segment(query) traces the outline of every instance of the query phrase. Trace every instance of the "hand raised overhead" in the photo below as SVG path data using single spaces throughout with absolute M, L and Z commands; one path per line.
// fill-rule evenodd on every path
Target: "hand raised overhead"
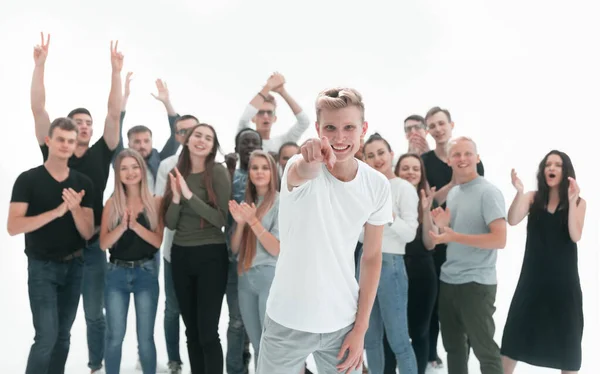
M 122 53 L 118 51 L 118 40 L 114 42 L 112 40 L 111 43 L 110 47 L 111 51 L 111 64 L 113 72 L 120 73 L 123 67 L 123 63 L 124 57 Z
M 130 93 L 130 85 L 132 78 L 133 72 L 128 72 L 126 76 L 126 78 L 124 88 L 124 97 L 129 97 Z
M 517 174 L 514 168 L 511 171 L 511 180 L 513 185 L 517 190 L 519 193 L 523 193 L 524 189 L 523 183 L 517 175 Z
M 276 72 L 271 75 L 272 76 L 268 79 L 267 84 L 272 92 L 273 91 L 279 93 L 284 89 L 284 84 L 286 83 L 285 78 L 283 75 L 278 72 Z
M 49 46 L 50 40 L 50 34 L 48 34 L 47 40 L 45 40 L 43 31 L 42 33 L 41 31 L 41 44 L 34 47 L 34 55 L 33 53 L 34 61 L 36 66 L 43 66 L 45 63 L 48 53 Z
M 156 96 L 154 93 L 150 93 L 155 99 L 160 101 L 164 103 L 169 101 L 169 91 L 166 82 L 160 79 L 157 79 L 156 82 L 155 81 L 158 93 Z
M 321 139 L 316 138 L 307 140 L 301 148 L 301 153 L 304 159 L 308 163 L 325 163 L 329 170 L 332 170 L 334 166 L 336 161 L 336 157 L 330 144 L 326 137 L 322 137 Z

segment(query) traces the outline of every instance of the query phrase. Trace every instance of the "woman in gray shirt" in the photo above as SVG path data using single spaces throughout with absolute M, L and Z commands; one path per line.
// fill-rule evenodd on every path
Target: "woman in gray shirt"
M 229 201 L 229 209 L 235 222 L 231 239 L 231 248 L 234 254 L 238 254 L 238 272 L 240 276 L 238 283 L 238 292 L 240 311 L 247 332 L 255 352 L 255 364 L 258 360 L 259 348 L 268 295 L 274 276 L 276 263 L 280 248 L 278 224 L 279 195 L 278 190 L 279 185 L 276 161 L 266 152 L 261 150 L 256 150 L 251 153 L 249 164 L 249 177 L 247 182 L 245 200 L 239 204 L 234 200 Z

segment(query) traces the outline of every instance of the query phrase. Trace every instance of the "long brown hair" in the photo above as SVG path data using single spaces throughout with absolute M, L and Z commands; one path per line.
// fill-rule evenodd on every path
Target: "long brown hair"
M 420 165 L 421 171 L 421 176 L 419 181 L 416 187 L 419 198 L 418 221 L 421 225 L 422 221 L 423 212 L 421 206 L 421 191 L 423 190 L 428 191 L 428 183 L 426 177 L 426 173 L 424 164 L 422 158 L 418 154 L 414 153 L 404 153 L 398 160 L 394 172 L 395 175 L 399 177 L 401 162 L 407 158 L 412 157 L 418 160 Z
M 256 150 L 251 153 L 249 161 L 249 174 L 253 161 L 259 158 L 266 159 L 269 166 L 271 176 L 267 192 L 262 202 L 257 208 L 256 217 L 260 222 L 264 216 L 272 207 L 278 193 L 279 180 L 277 169 L 277 165 L 274 159 L 268 152 L 261 150 Z M 241 274 L 249 270 L 256 254 L 257 237 L 248 224 L 245 224 L 242 235 L 238 261 L 238 273 Z M 252 182 L 250 177 L 248 177 L 246 186 L 245 201 L 248 204 L 257 203 L 258 199 L 258 194 L 255 186 Z
M 114 167 L 114 191 L 111 200 L 111 207 L 109 225 L 111 230 L 119 225 L 124 213 L 127 209 L 127 196 L 125 187 L 120 177 L 120 169 L 122 161 L 126 158 L 132 158 L 136 161 L 140 168 L 141 180 L 138 186 L 140 192 L 140 196 L 151 231 L 159 225 L 159 216 L 157 213 L 157 208 L 154 200 L 149 188 L 146 176 L 147 174 L 147 169 L 145 161 L 139 153 L 132 149 L 125 149 L 116 156 Z
M 214 208 L 219 209 L 217 202 L 217 198 L 213 184 L 213 173 L 217 151 L 220 151 L 220 146 L 216 132 L 211 125 L 204 123 L 200 123 L 189 129 L 183 143 L 183 148 L 178 160 L 176 167 L 179 171 L 185 180 L 190 174 L 192 169 L 191 156 L 189 149 L 189 139 L 197 128 L 201 127 L 205 127 L 211 130 L 213 134 L 213 147 L 205 160 L 205 169 L 203 173 L 203 180 L 208 196 L 208 204 Z M 161 217 L 165 217 L 168 208 L 172 201 L 173 196 L 173 192 L 171 188 L 171 183 L 167 181 L 166 187 L 160 210 Z M 202 229 L 205 225 L 205 220 L 201 217 L 200 226 Z

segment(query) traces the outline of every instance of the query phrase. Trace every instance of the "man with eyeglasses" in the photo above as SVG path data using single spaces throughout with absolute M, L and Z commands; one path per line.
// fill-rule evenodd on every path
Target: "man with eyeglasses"
M 426 140 L 427 133 L 428 134 L 426 125 L 425 120 L 422 116 L 418 115 L 411 115 L 404 120 L 404 129 L 406 138 L 409 144 L 408 153 L 414 153 L 420 155 L 431 150 Z
M 128 147 L 137 151 L 146 161 L 148 169 L 147 176 L 148 186 L 151 192 L 155 193 L 155 184 L 159 167 L 162 161 L 174 155 L 179 148 L 180 142 L 177 138 L 176 129 L 176 123 L 181 120 L 174 109 L 169 96 L 169 91 L 165 82 L 160 79 L 156 79 L 156 84 L 158 95 L 152 94 L 154 98 L 163 103 L 168 114 L 168 118 L 171 134 L 160 152 L 153 147 L 152 138 L 152 132 L 148 127 L 141 125 L 137 125 L 130 128 L 127 133 L 128 143 Z M 130 87 L 131 79 L 133 72 L 128 72 L 126 79 L 121 110 L 121 129 L 123 128 L 123 124 L 126 112 L 126 108 L 130 92 Z M 122 130 L 121 130 L 119 143 L 113 157 L 113 164 L 115 156 L 124 149 Z M 185 135 L 185 128 L 180 128 L 182 140 Z
M 240 119 L 237 133 L 243 129 L 249 127 L 250 120 L 256 124 L 256 130 L 261 136 L 263 143 L 263 150 L 270 152 L 277 153 L 282 145 L 287 142 L 298 142 L 303 133 L 307 130 L 310 125 L 310 121 L 309 117 L 300 106 L 289 94 L 285 88 L 285 78 L 280 73 L 273 73 L 263 87 L 253 98 L 247 106 Z M 277 121 L 276 110 L 277 103 L 270 92 L 276 92 L 283 98 L 292 110 L 296 117 L 297 121 L 289 130 L 282 134 L 271 138 L 271 133 L 272 125 Z

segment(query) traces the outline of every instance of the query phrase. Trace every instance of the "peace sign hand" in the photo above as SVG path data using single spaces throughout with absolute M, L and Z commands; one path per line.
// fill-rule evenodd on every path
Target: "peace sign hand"
M 45 63 L 48 53 L 49 46 L 50 40 L 50 34 L 48 34 L 47 40 L 45 40 L 43 31 L 42 33 L 41 31 L 41 45 L 36 45 L 34 48 L 34 55 L 33 53 L 34 61 L 36 66 L 43 66 Z
M 118 40 L 114 42 L 112 40 L 110 45 L 111 53 L 111 64 L 113 73 L 120 73 L 123 67 L 123 61 L 124 57 L 122 53 L 118 51 Z
M 421 189 L 420 193 L 421 195 L 421 207 L 423 210 L 423 212 L 429 212 L 431 209 L 434 200 L 435 190 L 436 192 L 436 187 L 432 187 L 434 188 L 427 188 L 427 192 L 425 189 Z

